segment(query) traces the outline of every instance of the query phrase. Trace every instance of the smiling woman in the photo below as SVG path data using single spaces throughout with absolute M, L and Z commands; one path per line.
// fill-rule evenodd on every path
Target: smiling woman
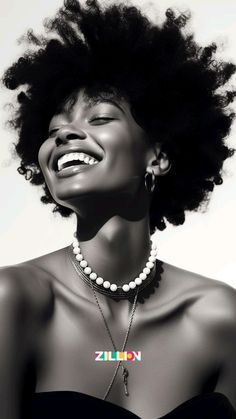
M 146 133 L 135 121 L 132 116 L 128 104 L 124 99 L 119 101 L 119 105 L 104 99 L 97 100 L 93 105 L 88 106 L 85 90 L 81 90 L 70 110 L 65 108 L 52 118 L 49 127 L 50 136 L 41 146 L 39 150 L 39 163 L 51 195 L 55 201 L 63 204 L 63 194 L 69 197 L 66 206 L 76 212 L 75 199 L 95 193 L 104 193 L 106 197 L 113 196 L 118 194 L 123 206 L 127 194 L 136 196 L 137 201 L 144 200 L 140 186 L 140 181 L 145 171 L 145 165 L 151 157 L 155 157 L 154 151 L 150 150 L 150 142 Z M 72 182 L 71 175 L 77 175 Z M 77 151 L 77 160 L 73 159 Z M 103 204 L 100 212 L 104 213 Z M 95 212 L 99 211 L 97 203 Z
M 184 224 L 186 210 L 197 210 L 207 201 L 216 184 L 222 184 L 222 163 L 235 152 L 225 142 L 234 116 L 229 106 L 236 93 L 225 85 L 235 71 L 235 66 L 229 62 L 217 61 L 215 43 L 203 48 L 196 43 L 192 34 L 187 35 L 183 29 L 189 19 L 186 14 L 176 15 L 168 8 L 165 22 L 160 27 L 153 23 L 136 7 L 121 4 L 104 6 L 93 0 L 88 0 L 84 6 L 74 0 L 67 0 L 54 18 L 45 21 L 45 34 L 37 36 L 30 30 L 25 39 L 31 46 L 24 55 L 5 72 L 3 80 L 7 88 L 18 91 L 16 112 L 10 122 L 20 135 L 15 149 L 22 161 L 18 171 L 36 185 L 42 185 L 44 192 L 41 202 L 54 204 L 54 210 L 63 216 L 76 215 L 77 228 L 70 246 L 20 264 L 1 268 L 0 276 L 0 419 L 74 418 L 85 417 L 163 419 L 236 418 L 236 360 L 236 317 L 235 290 L 222 282 L 209 279 L 163 262 L 157 258 L 156 246 L 152 241 L 151 234 L 166 227 L 166 220 L 175 225 Z M 137 362 L 129 362 L 130 355 L 139 353 Z M 96 362 L 97 351 L 105 354 L 101 362 Z

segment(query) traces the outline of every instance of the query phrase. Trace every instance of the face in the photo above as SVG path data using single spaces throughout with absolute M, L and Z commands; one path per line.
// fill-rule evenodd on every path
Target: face
M 82 90 L 77 95 L 72 107 L 65 105 L 62 111 L 53 117 L 49 126 L 49 136 L 42 144 L 39 151 L 39 163 L 45 178 L 48 187 L 53 197 L 59 204 L 73 208 L 74 202 L 87 196 L 115 195 L 120 194 L 132 195 L 139 188 L 146 170 L 147 154 L 150 147 L 147 135 L 143 129 L 136 123 L 131 114 L 129 104 L 124 100 L 105 100 L 91 101 L 86 98 Z

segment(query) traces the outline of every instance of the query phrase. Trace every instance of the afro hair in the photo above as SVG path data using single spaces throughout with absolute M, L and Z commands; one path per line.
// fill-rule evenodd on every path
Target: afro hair
M 32 184 L 43 185 L 44 195 L 41 199 L 43 203 L 55 203 L 53 211 L 67 217 L 73 211 L 56 203 L 49 192 L 38 163 L 38 152 L 42 143 L 48 136 L 49 122 L 60 106 L 76 91 L 84 87 L 89 97 L 99 97 L 104 94 L 112 96 L 123 95 L 129 102 L 133 117 L 148 133 L 153 144 L 157 141 L 162 144 L 162 150 L 166 152 L 172 164 L 171 169 L 166 175 L 158 178 L 158 186 L 153 195 L 150 207 L 150 224 L 151 234 L 157 228 L 162 231 L 166 226 L 165 219 L 174 225 L 184 224 L 186 210 L 200 210 L 202 203 L 207 203 L 215 185 L 222 183 L 222 169 L 224 160 L 232 156 L 235 150 L 225 145 L 225 138 L 228 136 L 234 115 L 229 106 L 235 96 L 235 91 L 225 87 L 236 69 L 234 64 L 216 59 L 215 55 L 217 47 L 214 43 L 203 48 L 195 42 L 193 34 L 187 34 L 184 28 L 189 18 L 186 14 L 175 15 L 171 8 L 166 11 L 165 21 L 159 26 L 149 20 L 137 7 L 120 4 L 103 5 L 95 0 L 87 0 L 84 5 L 75 0 L 67 0 L 54 17 L 44 22 L 44 34 L 38 36 L 30 29 L 24 39 L 30 46 L 22 57 L 17 60 L 4 74 L 3 82 L 8 89 L 18 89 L 17 108 L 10 122 L 13 127 L 18 130 L 19 138 L 15 148 L 22 164 L 18 169 Z

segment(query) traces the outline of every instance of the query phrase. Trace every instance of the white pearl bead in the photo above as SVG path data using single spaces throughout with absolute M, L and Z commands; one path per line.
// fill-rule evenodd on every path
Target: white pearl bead
M 80 265 L 81 267 L 85 268 L 88 264 L 89 263 L 85 260 L 81 260 Z
M 73 248 L 73 252 L 75 255 L 79 253 L 80 253 L 80 248 L 77 246 Z
M 154 263 L 149 261 L 149 262 L 146 263 L 146 266 L 151 269 L 154 267 Z
M 109 289 L 114 292 L 119 288 L 115 283 L 112 284 L 108 281 L 104 281 L 102 277 L 97 277 L 97 274 L 88 266 L 88 262 L 83 259 L 83 255 L 81 254 L 81 250 L 79 246 L 79 242 L 77 238 L 77 233 L 73 233 L 74 239 L 72 243 L 73 248 L 73 252 L 77 261 L 79 261 L 81 266 L 86 274 L 90 277 L 91 280 L 95 280 L 98 285 L 103 285 L 104 288 Z M 130 289 L 134 289 L 137 285 L 141 285 L 142 281 L 145 280 L 150 273 L 152 268 L 154 267 L 154 263 L 156 260 L 157 252 L 157 248 L 156 244 L 151 241 L 151 250 L 150 255 L 146 264 L 146 266 L 140 274 L 138 278 L 137 276 L 132 282 L 131 280 L 129 284 L 123 284 L 122 288 L 124 292 L 128 292 Z
M 134 283 L 135 281 L 136 285 L 141 285 L 142 281 L 141 278 L 137 277 L 139 278 L 135 278 Z
M 99 277 L 96 279 L 96 283 L 99 285 L 102 285 L 104 280 L 102 279 L 104 278 Z

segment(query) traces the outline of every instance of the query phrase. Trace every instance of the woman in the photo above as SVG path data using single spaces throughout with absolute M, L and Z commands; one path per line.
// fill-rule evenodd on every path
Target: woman
M 214 185 L 222 183 L 221 172 L 224 161 L 235 152 L 224 144 L 234 116 L 227 107 L 234 98 L 234 92 L 225 90 L 224 85 L 235 71 L 235 65 L 214 60 L 215 44 L 202 49 L 182 29 L 188 19 L 185 15 L 175 16 L 171 10 L 166 11 L 166 20 L 161 27 L 154 25 L 135 8 L 122 5 L 103 7 L 95 1 L 89 1 L 82 7 L 77 1 L 67 1 L 54 18 L 46 22 L 46 35 L 37 37 L 32 31 L 28 32 L 28 41 L 35 46 L 7 70 L 4 76 L 5 87 L 13 90 L 19 88 L 17 112 L 11 122 L 20 132 L 16 150 L 21 159 L 19 171 L 33 184 L 42 185 L 45 193 L 41 202 L 55 204 L 54 210 L 65 216 L 76 213 L 77 227 L 72 245 L 41 257 L 1 270 L 0 340 L 1 394 L 0 415 L 2 419 L 99 417 L 108 418 L 236 418 L 235 371 L 236 327 L 235 290 L 223 283 L 211 280 L 159 261 L 150 236 L 156 229 L 164 230 L 166 220 L 175 225 L 183 224 L 186 210 L 195 210 L 208 199 Z M 126 350 L 139 359 L 130 363 L 124 356 Z M 110 362 L 96 362 L 95 357 L 103 359 L 110 350 Z

